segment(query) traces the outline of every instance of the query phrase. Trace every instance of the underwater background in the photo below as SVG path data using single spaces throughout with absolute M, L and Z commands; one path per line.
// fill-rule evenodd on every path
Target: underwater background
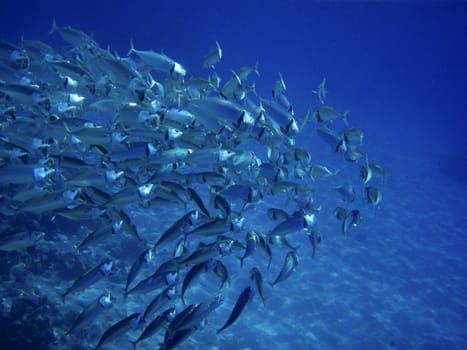
M 108 45 L 123 56 L 129 51 L 131 39 L 137 49 L 163 52 L 184 65 L 190 76 L 207 76 L 207 70 L 202 67 L 203 57 L 217 40 L 223 48 L 223 58 L 215 69 L 221 77 L 228 77 L 232 69 L 258 62 L 260 75 L 255 88 L 259 95 L 268 96 L 280 71 L 287 85 L 287 95 L 298 116 L 302 116 L 316 97 L 312 92 L 325 77 L 330 103 L 338 110 L 349 110 L 351 124 L 365 132 L 363 147 L 386 169 L 387 178 L 382 187 L 383 201 L 376 207 L 366 207 L 362 212 L 362 224 L 349 235 L 343 236 L 333 217 L 322 223 L 323 239 L 313 260 L 308 246 L 302 248 L 299 268 L 287 281 L 267 290 L 267 307 L 257 300 L 249 305 L 235 324 L 219 336 L 214 333 L 223 323 L 241 289 L 234 290 L 222 314 L 215 313 L 206 326 L 178 347 L 185 349 L 467 349 L 467 144 L 467 1 L 73 1 L 2 1 L 0 17 L 0 38 L 15 43 L 22 38 L 40 40 L 57 47 L 64 46 L 59 36 L 48 36 L 54 18 L 59 26 L 71 26 L 91 35 L 104 48 Z M 13 319 L 13 315 L 2 312 L 2 349 L 14 349 L 13 334 L 27 320 Z M 315 146 L 316 133 L 299 134 L 299 145 L 308 147 L 312 158 L 333 162 L 333 154 Z M 57 302 L 54 311 L 44 312 L 57 325 L 64 314 L 68 324 L 73 319 L 66 303 Z M 104 330 L 119 318 L 114 315 L 94 330 L 96 343 Z M 138 344 L 139 349 L 156 348 L 162 341 L 156 337 Z M 10 265 L 2 268 L 2 284 L 7 287 Z M 76 274 L 62 281 L 58 279 L 49 283 L 69 286 Z M 61 348 L 38 341 L 32 349 Z M 127 339 L 107 348 L 132 348 Z M 273 262 L 273 279 L 283 261 L 278 259 Z M 65 243 L 55 242 L 55 250 L 65 249 Z M 56 295 L 40 295 L 55 300 Z M 130 265 L 134 255 L 127 259 Z

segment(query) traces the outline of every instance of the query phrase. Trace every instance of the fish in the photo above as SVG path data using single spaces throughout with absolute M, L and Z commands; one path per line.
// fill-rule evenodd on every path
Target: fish
M 356 162 L 361 159 L 366 159 L 367 157 L 366 153 L 359 147 L 356 145 L 347 145 L 346 150 L 344 154 L 345 159 L 348 161 L 352 162 Z
M 221 333 L 223 331 L 234 323 L 238 318 L 241 314 L 248 303 L 253 299 L 254 293 L 253 289 L 250 287 L 246 287 L 241 293 L 238 298 L 234 306 L 229 317 L 223 326 L 217 330 L 217 334 Z
M 239 77 L 242 82 L 245 82 L 252 73 L 254 73 L 259 77 L 260 75 L 258 66 L 259 64 L 257 61 L 256 64 L 253 66 L 245 66 L 241 67 L 238 69 L 236 71 L 237 76 Z
M 219 288 L 220 289 L 222 289 L 227 282 L 230 286 L 230 283 L 231 277 L 226 267 L 220 260 L 216 260 L 215 262 L 215 266 L 213 270 L 214 274 L 218 277 L 219 277 L 221 284 Z
M 220 306 L 223 301 L 219 295 L 213 298 L 198 304 L 192 304 L 186 307 L 185 309 L 175 316 L 168 326 L 164 338 L 164 342 L 161 348 L 164 349 L 171 349 L 186 339 L 197 330 L 201 328 L 205 322 L 206 317 L 214 310 Z
M 196 191 L 191 188 L 187 188 L 188 197 L 193 200 L 196 204 L 201 213 L 203 213 L 206 217 L 210 217 L 210 214 L 205 205 L 203 201 Z
M 52 28 L 50 29 L 49 34 L 50 35 L 54 33 L 58 33 L 63 39 L 74 46 L 91 45 L 93 41 L 88 35 L 83 32 L 73 28 L 69 26 L 65 27 L 58 27 L 54 18 L 52 25 Z
M 365 190 L 366 198 L 367 202 L 374 206 L 378 206 L 381 203 L 382 199 L 382 194 L 377 188 L 372 186 L 369 186 L 365 188 Z
M 274 282 L 270 283 L 272 287 L 273 287 L 277 284 L 284 281 L 289 278 L 291 274 L 295 271 L 298 265 L 299 261 L 298 254 L 294 251 L 289 251 L 286 256 L 285 258 L 281 269 L 280 272 L 274 281 Z
M 243 262 L 245 258 L 252 255 L 256 250 L 256 248 L 258 244 L 259 239 L 258 234 L 254 231 L 249 231 L 246 236 L 246 247 L 244 255 L 240 258 L 240 265 L 241 269 L 243 266 Z
M 96 244 L 109 238 L 117 232 L 114 225 L 109 225 L 109 222 L 105 222 L 93 231 L 84 239 L 76 246 L 76 250 L 79 252 L 86 248 L 97 245 Z
M 212 49 L 211 49 L 205 57 L 203 63 L 203 67 L 206 68 L 213 68 L 214 70 L 214 65 L 215 65 L 221 60 L 222 56 L 222 50 L 217 40 L 216 43 L 215 41 L 216 47 Z
M 33 247 L 41 241 L 45 235 L 45 232 L 39 231 L 33 231 L 31 232 L 18 232 L 8 236 L 9 237 L 3 238 L 0 242 L 0 251 L 10 252 L 15 251 L 21 251 L 26 249 L 30 247 Z
M 219 294 L 201 303 L 194 305 L 188 307 L 188 312 L 184 312 L 183 317 L 177 320 L 177 322 L 172 322 L 169 326 L 167 331 L 166 336 L 175 331 L 179 331 L 185 329 L 190 329 L 198 327 L 208 315 L 222 304 L 223 300 Z
M 344 220 L 348 215 L 348 211 L 346 208 L 340 207 L 336 207 L 333 213 L 336 218 L 340 221 Z
M 177 283 L 178 277 L 178 271 L 172 272 L 168 272 L 166 273 L 157 271 L 146 278 L 142 280 L 135 286 L 129 290 L 124 293 L 125 298 L 130 294 L 139 294 L 144 293 L 158 289 L 164 287 L 171 287 Z
M 315 218 L 315 214 L 309 214 L 296 213 L 285 220 L 281 222 L 270 232 L 269 236 L 277 236 L 275 235 L 283 236 L 301 231 L 313 225 Z
M 76 318 L 72 325 L 69 329 L 64 335 L 68 335 L 83 327 L 89 326 L 98 316 L 101 313 L 105 310 L 109 309 L 113 304 L 114 299 L 110 293 L 107 293 L 100 296 L 95 300 L 86 306 L 82 311 Z
M 271 246 L 280 246 L 281 248 L 285 248 L 290 249 L 294 251 L 297 251 L 299 247 L 299 246 L 293 247 L 287 239 L 286 236 L 280 235 L 270 235 L 269 238 L 269 242 Z
M 222 214 L 224 219 L 226 219 L 230 217 L 231 211 L 231 207 L 229 203 L 222 195 L 218 194 L 214 194 L 213 201 L 213 206 L 214 208 L 219 210 Z
M 339 171 L 337 169 L 334 173 L 325 166 L 316 164 L 314 165 L 312 165 L 309 172 L 313 182 L 316 176 L 323 177 L 330 177 L 335 176 L 337 175 Z
M 363 141 L 363 137 L 364 135 L 362 130 L 354 128 L 350 128 L 352 129 L 348 129 L 343 132 L 343 139 L 348 143 L 357 143 L 361 145 Z
M 134 280 L 141 269 L 144 263 L 148 263 L 154 259 L 154 255 L 153 248 L 149 248 L 145 250 L 137 257 L 137 258 L 132 265 L 128 274 L 127 280 L 126 282 L 125 291 L 127 292 L 130 285 Z
M 266 301 L 263 292 L 263 278 L 261 273 L 258 268 L 255 267 L 251 269 L 249 274 L 250 276 L 251 281 L 254 283 L 256 290 L 258 293 L 264 305 L 266 304 Z
M 234 226 L 233 222 L 229 219 L 221 218 L 215 218 L 202 223 L 198 226 L 187 232 L 187 235 L 206 236 L 217 236 L 234 230 Z
M 165 310 L 147 325 L 144 330 L 138 338 L 132 343 L 135 349 L 138 343 L 153 336 L 155 333 L 166 325 L 172 320 L 175 315 L 175 309 L 176 308 L 172 307 Z
M 97 348 L 112 347 L 112 342 L 138 325 L 147 327 L 131 339 L 134 347 L 158 332 L 165 333 L 155 345 L 166 350 L 178 347 L 184 341 L 191 347 L 190 338 L 210 322 L 220 334 L 238 320 L 255 293 L 266 304 L 263 276 L 266 265 L 274 275 L 271 285 L 291 283 L 290 277 L 299 267 L 300 254 L 309 254 L 314 259 L 321 240 L 320 228 L 331 216 L 338 220 L 344 235 L 357 231 L 365 205 L 381 206 L 382 188 L 377 182 L 386 180 L 386 171 L 376 158 L 372 159 L 370 145 L 363 146 L 364 131 L 356 125 L 348 126 L 348 112 L 342 113 L 328 102 L 328 81 L 324 78 L 313 92 L 317 96 L 304 106 L 297 105 L 280 72 L 271 87 L 272 95 L 261 95 L 258 64 L 218 70 L 225 54 L 218 41 L 200 61 L 206 74 L 198 76 L 167 52 L 137 49 L 132 39 L 128 53 L 120 55 L 111 48 L 102 48 L 93 36 L 68 26 L 59 26 L 53 21 L 51 33 L 60 39 L 57 45 L 23 38 L 15 43 L 0 40 L 0 206 L 2 236 L 0 249 L 6 252 L 5 269 L 14 271 L 19 257 L 21 274 L 5 280 L 4 295 L 17 295 L 12 278 L 25 275 L 38 290 L 46 290 L 45 284 L 64 286 L 50 303 L 59 302 L 60 293 L 71 313 L 79 314 L 70 324 L 44 307 L 25 320 L 26 324 L 36 318 L 56 320 L 55 332 L 72 335 L 61 337 L 62 348 L 71 348 L 95 341 L 89 329 L 113 306 L 116 315 L 128 315 L 127 310 L 144 312 L 131 315 L 110 326 L 98 341 Z M 227 287 L 246 280 L 250 284 L 234 292 L 240 293 L 229 314 L 220 307 Z M 62 270 L 64 266 L 80 267 L 83 263 L 89 270 L 67 282 Z M 94 289 L 98 281 L 110 278 L 106 295 Z M 61 259 L 46 259 L 54 273 L 42 275 L 44 257 L 55 255 Z M 311 250 L 300 250 L 300 235 L 309 242 Z M 318 136 L 311 146 L 312 129 L 308 130 L 310 118 Z M 124 295 L 118 303 L 109 298 L 118 291 Z M 213 288 L 204 288 L 204 279 L 214 279 Z M 240 259 L 240 270 L 230 263 Z M 226 318 L 225 324 L 218 324 L 219 317 Z M 357 195 L 361 187 L 364 200 Z M 242 270 L 246 258 L 249 267 Z M 192 299 L 198 303 L 185 306 Z
M 220 243 L 216 241 L 216 243 L 209 245 L 201 246 L 196 250 L 187 256 L 181 256 L 177 261 L 178 264 L 187 266 L 190 265 L 195 265 L 199 263 L 203 263 L 211 259 L 217 258 L 218 256 L 222 254 L 222 249 Z
M 151 301 L 147 306 L 141 318 L 142 321 L 146 321 L 150 315 L 154 314 L 156 312 L 171 300 L 175 299 L 177 295 L 177 293 L 175 287 L 169 287 L 167 288 L 166 288 Z
M 385 169 L 381 165 L 374 163 L 369 163 L 368 167 L 370 168 L 373 176 L 380 178 L 384 180 L 385 180 L 387 175 Z
M 326 78 L 323 78 L 323 79 L 319 85 L 318 86 L 317 90 L 313 90 L 312 92 L 316 95 L 319 102 L 319 103 L 324 104 L 327 97 L 328 90 L 326 90 L 325 86 L 326 82 Z
M 330 146 L 333 151 L 337 153 L 345 153 L 347 150 L 347 145 L 346 141 L 327 125 L 324 125 L 317 128 L 316 131 L 319 137 Z
M 349 211 L 347 215 L 343 220 L 342 226 L 342 230 L 344 235 L 348 233 L 350 229 L 356 227 L 360 224 L 361 220 L 361 218 L 360 211 L 355 209 L 356 210 Z
M 309 238 L 310 243 L 312 247 L 312 258 L 314 258 L 316 253 L 316 249 L 319 243 L 321 243 L 321 233 L 317 230 L 314 230 L 310 231 L 308 236 Z
M 163 54 L 159 54 L 152 51 L 146 51 L 138 50 L 134 48 L 133 41 L 130 41 L 130 49 L 127 54 L 127 56 L 134 54 L 140 58 L 145 64 L 149 65 L 152 69 L 166 73 L 170 73 L 170 75 L 178 78 L 182 78 L 186 75 L 186 71 L 184 67 L 167 56 Z
M 191 210 L 184 215 L 173 224 L 162 234 L 154 245 L 155 248 L 162 244 L 169 242 L 178 238 L 180 234 L 184 232 L 184 229 L 191 226 L 196 223 L 199 217 L 199 212 L 196 210 Z
M 113 325 L 105 331 L 96 345 L 95 350 L 100 349 L 104 345 L 112 342 L 123 334 L 130 330 L 138 328 L 141 324 L 141 313 L 134 313 L 122 319 Z
M 364 184 L 367 184 L 371 179 L 373 175 L 373 174 L 372 170 L 370 166 L 365 164 L 365 165 L 362 166 L 360 170 L 360 176 L 362 179 Z
M 279 77 L 275 82 L 272 90 L 272 94 L 274 98 L 279 94 L 284 93 L 286 90 L 286 86 L 282 76 L 280 72 L 279 74 L 278 73 Z
M 185 305 L 185 301 L 184 296 L 186 291 L 188 287 L 193 281 L 195 278 L 199 276 L 202 272 L 206 272 L 213 269 L 213 265 L 212 260 L 207 260 L 207 261 L 199 263 L 193 266 L 188 272 L 183 281 L 182 287 L 181 290 L 181 298 L 184 305 Z
M 269 208 L 267 212 L 269 218 L 274 221 L 284 221 L 288 219 L 289 218 L 289 214 L 287 212 L 280 208 Z
M 315 111 L 312 118 L 315 122 L 319 123 L 328 122 L 340 119 L 344 122 L 347 127 L 348 124 L 347 118 L 349 111 L 347 111 L 342 114 L 337 112 L 333 107 L 325 105 L 320 105 Z
M 107 276 L 110 274 L 113 264 L 112 259 L 106 259 L 100 263 L 86 272 L 76 279 L 73 283 L 61 296 L 63 302 L 65 301 L 65 297 L 71 293 L 85 289 L 95 283 L 103 277 Z
M 268 268 L 270 267 L 272 260 L 272 251 L 269 243 L 267 238 L 264 236 L 260 234 L 258 236 L 259 240 L 258 241 L 258 246 L 268 257 Z
M 349 202 L 349 203 L 353 202 L 356 198 L 356 194 L 357 194 L 356 190 L 354 186 L 350 184 L 345 184 L 334 188 L 340 195 L 342 200 L 345 202 Z

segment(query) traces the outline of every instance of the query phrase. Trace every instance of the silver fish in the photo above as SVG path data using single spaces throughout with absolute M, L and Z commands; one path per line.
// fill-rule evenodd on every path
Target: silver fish
M 218 63 L 221 60 L 222 56 L 222 50 L 217 40 L 216 43 L 216 47 L 209 51 L 208 53 L 205 57 L 203 63 L 203 67 L 206 68 L 214 68 L 214 65 Z

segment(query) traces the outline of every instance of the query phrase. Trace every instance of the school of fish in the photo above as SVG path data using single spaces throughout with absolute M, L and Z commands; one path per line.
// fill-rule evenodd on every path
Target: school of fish
M 33 293 L 27 286 L 25 274 L 35 281 L 34 293 L 45 296 L 56 308 L 68 310 L 62 324 L 54 324 L 54 343 L 66 346 L 79 342 L 85 348 L 112 348 L 124 338 L 129 348 L 150 344 L 150 348 L 172 349 L 189 340 L 215 314 L 225 322 L 213 326 L 220 335 L 247 312 L 250 303 L 268 304 L 266 294 L 271 294 L 300 267 L 299 253 L 315 257 L 322 237 L 319 227 L 325 209 L 314 197 L 326 179 L 332 179 L 336 205 L 331 209 L 333 220 L 339 220 L 345 236 L 361 223 L 360 209 L 354 207 L 360 197 L 371 206 L 378 206 L 383 198 L 379 188 L 387 174 L 382 166 L 369 160 L 368 154 L 362 149 L 363 131 L 349 126 L 348 112 L 341 113 L 326 103 L 328 94 L 325 78 L 314 92 L 316 99 L 303 118 L 295 115 L 282 74 L 272 86 L 272 96 L 260 97 L 256 92 L 255 79 L 259 78 L 258 64 L 239 68 L 224 82 L 215 71 L 224 54 L 218 41 L 206 55 L 202 65 L 209 73 L 207 78 L 189 77 L 183 65 L 164 54 L 136 48 L 131 41 L 129 53 L 123 57 L 102 48 L 89 35 L 70 27 L 59 27 L 54 22 L 51 33 L 59 35 L 67 44 L 59 51 L 40 41 L 22 39 L 18 44 L 0 41 L 0 202 L 1 230 L 0 253 L 9 270 L 9 279 L 2 286 L 3 295 L 13 295 L 11 299 Z M 314 162 L 316 150 L 295 146 L 300 137 L 312 138 L 316 135 L 342 164 L 342 168 L 351 167 L 359 181 L 355 183 L 339 180 L 340 172 Z M 296 239 L 305 237 L 308 247 L 298 248 Z M 223 296 L 236 283 L 240 285 L 228 299 Z M 263 277 L 271 268 L 276 276 L 268 281 Z M 105 318 L 110 310 L 119 310 L 118 317 Z M 51 259 L 61 261 L 61 271 Z M 45 281 L 41 290 L 39 280 Z

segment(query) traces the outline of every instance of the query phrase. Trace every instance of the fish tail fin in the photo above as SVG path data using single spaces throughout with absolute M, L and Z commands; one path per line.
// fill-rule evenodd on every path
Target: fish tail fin
M 315 179 L 313 174 L 314 172 L 314 168 L 315 167 L 311 166 L 309 171 L 309 175 L 313 182 L 315 182 Z
M 132 340 L 128 341 L 132 344 L 134 350 L 135 350 L 138 343 L 138 341 L 130 341 Z
M 259 62 L 257 61 L 254 66 L 253 71 L 257 74 L 258 78 L 260 75 L 258 65 L 259 67 Z
M 249 89 L 250 91 L 248 92 L 252 92 L 252 93 L 257 96 L 256 87 L 256 81 L 253 81 L 252 85 L 250 87 L 249 85 Z
M 299 129 L 300 129 L 300 133 L 304 129 L 310 117 L 310 114 L 312 114 L 311 110 L 309 107 L 304 117 Z
M 79 243 L 78 245 L 75 245 L 74 248 L 76 249 L 76 253 L 79 255 L 81 251 L 81 247 Z
M 56 21 L 55 18 L 53 18 L 52 23 L 52 27 L 49 31 L 49 35 L 53 34 L 56 31 L 57 27 Z
M 135 52 L 133 40 L 132 38 L 130 41 L 130 49 L 127 54 L 127 56 L 129 56 L 133 53 Z
M 348 127 L 349 126 L 347 118 L 348 114 L 350 111 L 348 110 L 346 111 L 342 114 L 342 117 L 345 124 Z
M 319 122 L 318 115 L 318 111 L 316 110 L 312 112 L 311 115 L 311 119 L 314 123 L 318 123 Z
M 240 262 L 240 269 L 242 270 L 243 269 L 243 265 L 244 257 L 237 257 L 237 258 Z
M 274 288 L 275 284 L 274 282 L 268 282 L 268 284 L 272 287 L 270 288 Z

